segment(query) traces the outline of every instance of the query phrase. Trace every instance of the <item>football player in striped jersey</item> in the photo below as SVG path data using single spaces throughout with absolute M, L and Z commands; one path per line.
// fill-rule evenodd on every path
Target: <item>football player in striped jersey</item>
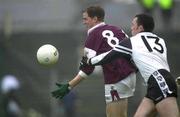
M 142 14 L 137 14 L 132 21 L 131 32 L 133 36 L 129 39 L 121 41 L 118 45 L 108 52 L 99 55 L 95 57 L 89 59 L 83 58 L 81 62 L 81 67 L 88 65 L 100 65 L 108 63 L 115 59 L 120 58 L 125 58 L 130 61 L 133 61 L 137 67 L 147 85 L 147 91 L 146 95 L 143 99 L 138 108 L 135 114 L 135 117 L 146 117 L 149 115 L 156 109 L 160 117 L 179 117 L 179 113 L 177 101 L 177 86 L 175 80 L 171 74 L 170 71 L 167 59 L 167 50 L 166 45 L 164 39 L 153 33 L 152 32 L 154 28 L 154 21 L 152 17 L 148 15 Z

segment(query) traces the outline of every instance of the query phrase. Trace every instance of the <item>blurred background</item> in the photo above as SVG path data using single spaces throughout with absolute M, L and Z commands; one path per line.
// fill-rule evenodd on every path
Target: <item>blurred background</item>
M 172 73 L 175 78 L 180 76 L 180 51 L 180 12 L 180 0 L 174 0 L 174 5 L 165 7 L 158 4 L 149 3 L 147 4 L 143 4 L 135 0 L 0 0 L 0 78 L 1 82 L 0 103 L 0 117 L 10 117 L 5 115 L 7 111 L 7 104 L 8 100 L 14 100 L 14 102 L 9 105 L 13 105 L 10 111 L 19 113 L 19 117 L 98 117 L 105 117 L 104 82 L 101 74 L 94 73 L 86 80 L 74 89 L 72 93 L 67 96 L 67 98 L 62 101 L 51 98 L 50 92 L 55 88 L 55 82 L 65 82 L 73 78 L 78 71 L 78 66 L 80 58 L 82 54 L 83 43 L 84 43 L 86 36 L 86 30 L 82 23 L 82 10 L 88 6 L 96 4 L 100 5 L 105 9 L 106 13 L 105 22 L 109 24 L 115 25 L 123 28 L 126 33 L 130 35 L 130 27 L 132 18 L 138 13 L 145 12 L 152 14 L 155 19 L 156 24 L 155 33 L 164 38 L 168 48 L 168 57 L 171 70 Z M 55 46 L 59 50 L 60 56 L 58 63 L 54 66 L 50 67 L 45 67 L 38 64 L 36 58 L 37 49 L 42 45 L 47 43 Z M 137 107 L 145 93 L 146 88 L 140 75 L 138 73 L 137 86 L 135 96 L 129 99 L 129 108 L 128 117 L 132 117 Z M 15 95 L 10 98 L 3 95 L 8 93 L 11 89 L 17 93 Z M 13 79 L 10 84 L 5 85 L 5 89 L 3 83 L 7 77 L 8 80 Z M 178 103 L 180 103 L 180 98 L 178 98 Z M 180 93 L 180 88 L 177 92 Z

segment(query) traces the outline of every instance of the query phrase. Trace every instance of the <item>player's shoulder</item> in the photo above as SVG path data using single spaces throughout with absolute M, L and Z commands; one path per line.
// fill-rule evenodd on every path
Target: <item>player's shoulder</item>
M 120 45 L 128 48 L 132 48 L 131 42 L 130 38 L 127 38 L 123 40 L 120 42 Z
M 98 34 L 100 34 L 106 30 L 107 30 L 114 33 L 114 34 L 119 33 L 117 34 L 122 33 L 124 33 L 122 29 L 119 27 L 113 25 L 105 24 L 105 25 L 97 27 L 93 32 L 92 35 L 93 33 L 97 35 Z
M 148 36 L 158 36 L 156 35 L 151 32 L 141 32 L 131 37 L 131 39 L 141 38 L 143 36 L 147 37 Z
M 107 28 L 115 30 L 122 30 L 122 28 L 114 25 L 108 24 L 107 23 L 105 28 Z
M 130 36 L 130 40 L 133 40 L 139 38 L 141 35 L 139 33 L 135 35 L 131 37 Z
M 157 36 L 155 37 L 159 36 L 155 34 L 156 33 L 150 32 L 142 32 L 140 33 L 139 33 L 135 36 Z

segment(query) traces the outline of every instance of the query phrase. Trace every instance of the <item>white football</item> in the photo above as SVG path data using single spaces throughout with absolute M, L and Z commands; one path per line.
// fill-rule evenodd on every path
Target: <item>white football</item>
M 46 45 L 43 45 L 38 49 L 37 54 L 37 59 L 40 64 L 45 65 L 52 65 L 56 63 L 57 63 L 57 62 L 59 58 L 59 53 L 55 46 L 48 44 L 44 44 Z

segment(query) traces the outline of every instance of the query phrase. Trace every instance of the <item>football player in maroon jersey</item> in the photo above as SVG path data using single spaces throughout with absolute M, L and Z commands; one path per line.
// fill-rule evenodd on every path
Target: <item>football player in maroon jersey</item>
M 134 95 L 136 80 L 136 67 L 129 61 L 123 58 L 121 58 L 102 66 L 103 73 L 104 77 L 105 90 L 106 110 L 107 117 L 127 117 L 128 98 Z M 90 58 L 100 54 L 108 51 L 115 47 L 121 41 L 127 38 L 127 36 L 121 28 L 114 26 L 106 24 L 104 21 L 105 14 L 104 9 L 98 6 L 91 6 L 84 10 L 83 15 L 83 24 L 87 27 L 88 31 L 87 32 L 87 36 L 84 47 L 84 56 Z M 70 90 L 78 84 L 84 79 L 88 77 L 94 70 L 94 67 L 88 66 L 87 67 L 81 68 L 80 69 L 79 73 L 70 81 L 66 84 L 56 84 L 58 85 L 58 89 L 52 92 L 53 97 L 59 98 L 63 98 Z

